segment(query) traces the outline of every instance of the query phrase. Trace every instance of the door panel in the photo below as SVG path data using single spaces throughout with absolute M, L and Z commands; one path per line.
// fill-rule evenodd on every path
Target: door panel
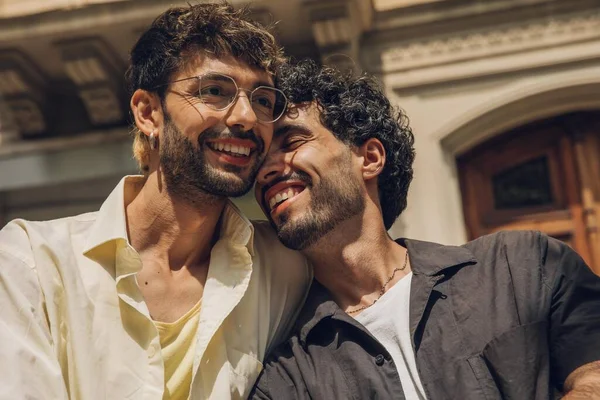
M 596 216 L 600 211 L 600 128 L 600 113 L 577 113 L 533 123 L 498 136 L 457 159 L 466 225 L 471 239 L 485 234 L 502 230 L 538 230 L 565 242 L 576 250 L 597 273 L 600 260 L 600 233 Z

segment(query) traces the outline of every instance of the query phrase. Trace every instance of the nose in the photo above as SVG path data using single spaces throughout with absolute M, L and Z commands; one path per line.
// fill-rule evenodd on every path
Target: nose
M 264 186 L 268 184 L 275 178 L 282 175 L 285 169 L 285 157 L 284 153 L 276 151 L 269 151 L 266 156 L 265 160 L 260 169 L 257 176 L 257 186 Z
M 225 121 L 228 127 L 236 127 L 245 132 L 253 129 L 257 122 L 257 117 L 251 105 L 248 95 L 244 91 L 240 91 L 232 106 L 229 108 Z

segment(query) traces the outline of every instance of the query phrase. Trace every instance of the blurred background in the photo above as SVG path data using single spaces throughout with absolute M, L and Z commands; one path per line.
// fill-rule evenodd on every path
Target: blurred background
M 417 157 L 408 208 L 391 230 L 391 234 L 456 245 L 498 229 L 539 229 L 570 244 L 600 273 L 600 241 L 597 221 L 600 204 L 600 0 L 256 0 L 252 2 L 256 19 L 267 24 L 277 20 L 276 35 L 288 53 L 296 58 L 311 57 L 329 65 L 378 75 L 393 103 L 407 112 L 416 136 Z M 166 0 L 0 0 L 0 227 L 13 218 L 48 219 L 96 210 L 123 175 L 136 173 L 128 127 L 128 100 L 123 79 L 130 48 L 147 25 L 169 6 L 186 3 Z M 250 196 L 236 201 L 253 218 L 263 218 Z M 230 0 L 236 6 L 248 1 Z

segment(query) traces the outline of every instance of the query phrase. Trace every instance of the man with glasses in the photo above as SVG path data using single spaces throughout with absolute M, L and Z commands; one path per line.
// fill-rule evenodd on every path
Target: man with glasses
M 304 258 L 282 247 L 268 225 L 252 224 L 226 199 L 249 191 L 272 140 L 273 124 L 287 108 L 284 94 L 273 87 L 273 73 L 284 58 L 268 31 L 247 19 L 247 13 L 221 3 L 170 9 L 156 19 L 133 48 L 128 76 L 132 95 L 130 105 L 135 124 L 134 154 L 144 175 L 125 177 L 97 212 L 48 222 L 12 221 L 0 233 L 0 398 L 28 399 L 205 399 L 245 398 L 262 368 L 263 356 L 286 334 L 311 278 Z

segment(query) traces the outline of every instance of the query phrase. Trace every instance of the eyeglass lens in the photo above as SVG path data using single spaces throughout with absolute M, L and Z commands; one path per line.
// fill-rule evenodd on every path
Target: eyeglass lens
M 199 99 L 208 106 L 216 110 L 222 110 L 227 108 L 236 100 L 238 93 L 238 87 L 234 80 L 230 77 L 219 74 L 209 74 L 199 78 Z M 272 122 L 278 119 L 285 112 L 286 102 L 285 97 L 281 91 L 272 87 L 260 86 L 253 90 L 250 94 L 250 103 L 258 119 L 264 122 Z

